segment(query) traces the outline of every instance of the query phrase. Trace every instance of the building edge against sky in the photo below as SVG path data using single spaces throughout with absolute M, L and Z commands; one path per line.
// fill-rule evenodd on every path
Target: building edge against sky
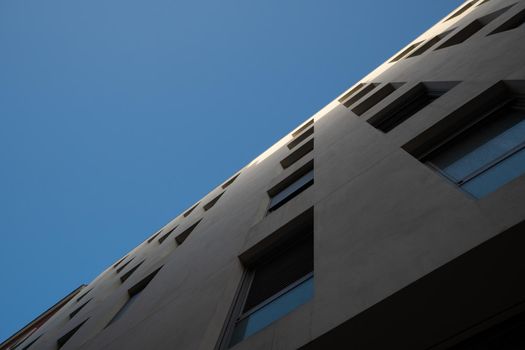
M 29 325 L 0 345 L 0 349 L 211 349 L 383 349 L 510 349 L 525 347 L 525 261 L 522 257 L 525 233 L 525 0 L 473 0 L 467 1 L 290 133 L 99 275 L 93 282 L 75 291 Z

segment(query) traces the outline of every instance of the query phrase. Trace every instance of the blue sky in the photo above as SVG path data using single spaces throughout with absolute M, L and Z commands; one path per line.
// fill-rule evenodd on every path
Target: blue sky
M 0 5 L 0 195 L 0 284 L 0 342 L 81 284 L 89 282 L 103 270 L 294 128 L 461 3 L 457 0 L 352 1 L 334 0 L 245 1 L 105 0 L 1 0 Z

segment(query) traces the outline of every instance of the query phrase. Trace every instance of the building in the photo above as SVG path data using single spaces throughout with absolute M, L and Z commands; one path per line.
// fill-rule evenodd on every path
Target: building
M 236 350 L 402 349 L 406 350 L 525 349 L 525 175 L 525 19 L 525 0 L 475 0 L 466 2 L 214 190 L 107 269 L 14 348 L 22 350 L 115 350 L 119 349 Z

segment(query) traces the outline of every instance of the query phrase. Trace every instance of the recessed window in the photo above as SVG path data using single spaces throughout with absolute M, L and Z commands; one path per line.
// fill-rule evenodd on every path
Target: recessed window
M 477 198 L 482 197 L 494 191 L 508 182 L 525 173 L 525 98 L 514 98 L 504 103 L 486 115 L 478 122 L 447 142 L 423 159 L 424 162 L 447 178 L 465 191 Z
M 43 334 L 41 334 L 25 346 L 22 348 L 20 349 L 23 350 L 27 350 L 41 338 Z
M 113 265 L 113 268 L 115 268 L 121 264 L 128 256 L 127 254 L 126 256 L 125 256 L 118 261 L 118 262 Z
M 301 143 L 309 137 L 314 133 L 314 126 L 312 126 L 306 130 L 301 134 L 295 137 L 287 146 L 290 149 L 292 149 Z
M 228 180 L 221 186 L 223 188 L 221 189 L 226 189 L 227 187 L 233 183 L 240 174 L 241 173 L 239 173 L 235 175 Z
M 289 223 L 272 235 L 277 235 L 281 237 L 290 235 L 288 230 L 295 230 L 293 238 L 285 238 L 276 244 L 271 245 L 262 252 L 256 252 L 252 261 L 245 263 L 246 273 L 239 294 L 239 304 L 235 307 L 232 323 L 226 336 L 229 340 L 227 344 L 231 347 L 311 300 L 314 294 L 314 276 L 313 217 L 305 219 L 306 214 L 302 214 L 300 218 L 293 219 L 293 226 Z M 301 227 L 296 227 L 298 222 L 301 222 Z M 311 211 L 307 211 L 312 217 Z M 271 239 L 278 239 L 276 236 Z
M 163 230 L 161 229 L 147 240 L 147 243 L 151 243 Z
M 409 53 L 423 42 L 421 41 L 411 45 L 399 54 L 393 58 L 390 62 L 391 63 L 395 62 L 399 60 Z
M 405 83 L 387 83 L 377 91 L 367 98 L 362 102 L 352 109 L 352 112 L 360 116 L 366 112 L 374 106 L 392 93 L 398 88 Z
M 471 1 L 465 5 L 448 17 L 445 21 L 447 21 L 461 15 L 478 2 L 478 0 L 474 0 L 472 1 Z
M 454 28 L 453 28 L 433 37 L 434 38 L 432 38 L 428 40 L 407 57 L 408 58 L 418 56 L 422 54 L 437 43 L 446 37 L 452 32 L 456 29 Z
M 395 101 L 368 120 L 371 125 L 385 133 L 391 130 L 421 110 L 444 94 L 457 84 L 457 82 L 434 82 L 432 83 L 420 83 L 415 86 L 405 93 Z
M 180 234 L 175 238 L 176 242 L 180 245 L 184 242 L 191 233 L 197 226 L 201 221 L 203 219 L 200 219 Z
M 364 83 L 360 83 L 354 87 L 338 99 L 338 100 L 340 103 L 344 103 L 348 98 L 361 89 L 367 84 Z
M 489 34 L 490 35 L 491 35 L 511 30 L 521 26 L 525 21 L 525 9 L 513 16 L 500 26 Z
M 123 265 L 119 267 L 116 271 L 117 274 L 121 272 L 124 269 L 136 258 L 134 257 L 133 257 Z
M 75 300 L 78 302 L 84 298 L 92 289 L 91 287 L 90 289 L 89 289 L 79 297 Z
M 82 326 L 88 319 L 85 320 L 74 328 L 72 329 L 60 338 L 57 341 L 57 348 L 59 349 L 63 347 L 73 336 Z
M 314 140 L 313 138 L 309 140 L 309 141 L 305 143 L 280 162 L 283 169 L 285 169 L 292 165 L 296 162 L 314 149 Z
M 214 206 L 224 193 L 223 191 L 222 193 L 221 193 L 209 202 L 203 206 L 203 209 L 206 211 L 210 209 Z
M 155 276 L 162 267 L 160 267 L 128 290 L 128 298 L 125 303 L 117 312 L 108 323 L 105 327 L 106 328 L 113 323 L 122 317 L 130 308 L 137 300 L 142 291 L 143 291 Z
M 159 238 L 158 242 L 160 243 L 158 244 L 162 244 L 164 240 L 166 240 L 171 234 L 178 226 L 175 226 L 175 227 Z
M 72 312 L 71 312 L 69 316 L 71 320 L 81 309 L 83 309 L 92 299 L 92 298 L 90 299 L 84 303 Z
M 349 107 L 357 101 L 359 100 L 377 87 L 380 84 L 375 83 L 371 83 L 362 88 L 361 90 L 345 101 L 343 103 L 344 106 L 348 108 Z
M 122 283 L 128 279 L 143 263 L 146 260 L 142 260 L 141 262 L 136 265 L 123 275 L 120 278 L 120 279 Z
M 271 212 L 277 209 L 295 197 L 309 187 L 314 184 L 314 175 L 313 160 L 312 160 L 299 169 L 268 191 L 268 195 L 270 196 L 270 203 L 268 211 Z
M 196 204 L 186 211 L 183 215 L 185 217 L 189 216 L 191 213 L 200 203 L 198 203 Z
M 479 31 L 484 27 L 502 14 L 509 9 L 512 5 L 477 19 L 472 22 L 455 34 L 448 40 L 436 49 L 437 50 L 459 44 L 465 41 Z
M 301 133 L 312 125 L 313 125 L 314 121 L 315 120 L 311 119 L 300 127 L 298 129 L 292 133 L 292 137 L 296 137 L 301 134 Z

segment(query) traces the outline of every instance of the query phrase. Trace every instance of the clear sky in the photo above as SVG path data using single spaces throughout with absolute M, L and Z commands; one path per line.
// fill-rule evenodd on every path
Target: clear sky
M 238 170 L 460 4 L 462 0 L 377 0 L 373 1 L 331 0 L 246 1 L 234 0 L 83 0 L 0 0 L 0 342 L 80 285 L 87 282 Z

